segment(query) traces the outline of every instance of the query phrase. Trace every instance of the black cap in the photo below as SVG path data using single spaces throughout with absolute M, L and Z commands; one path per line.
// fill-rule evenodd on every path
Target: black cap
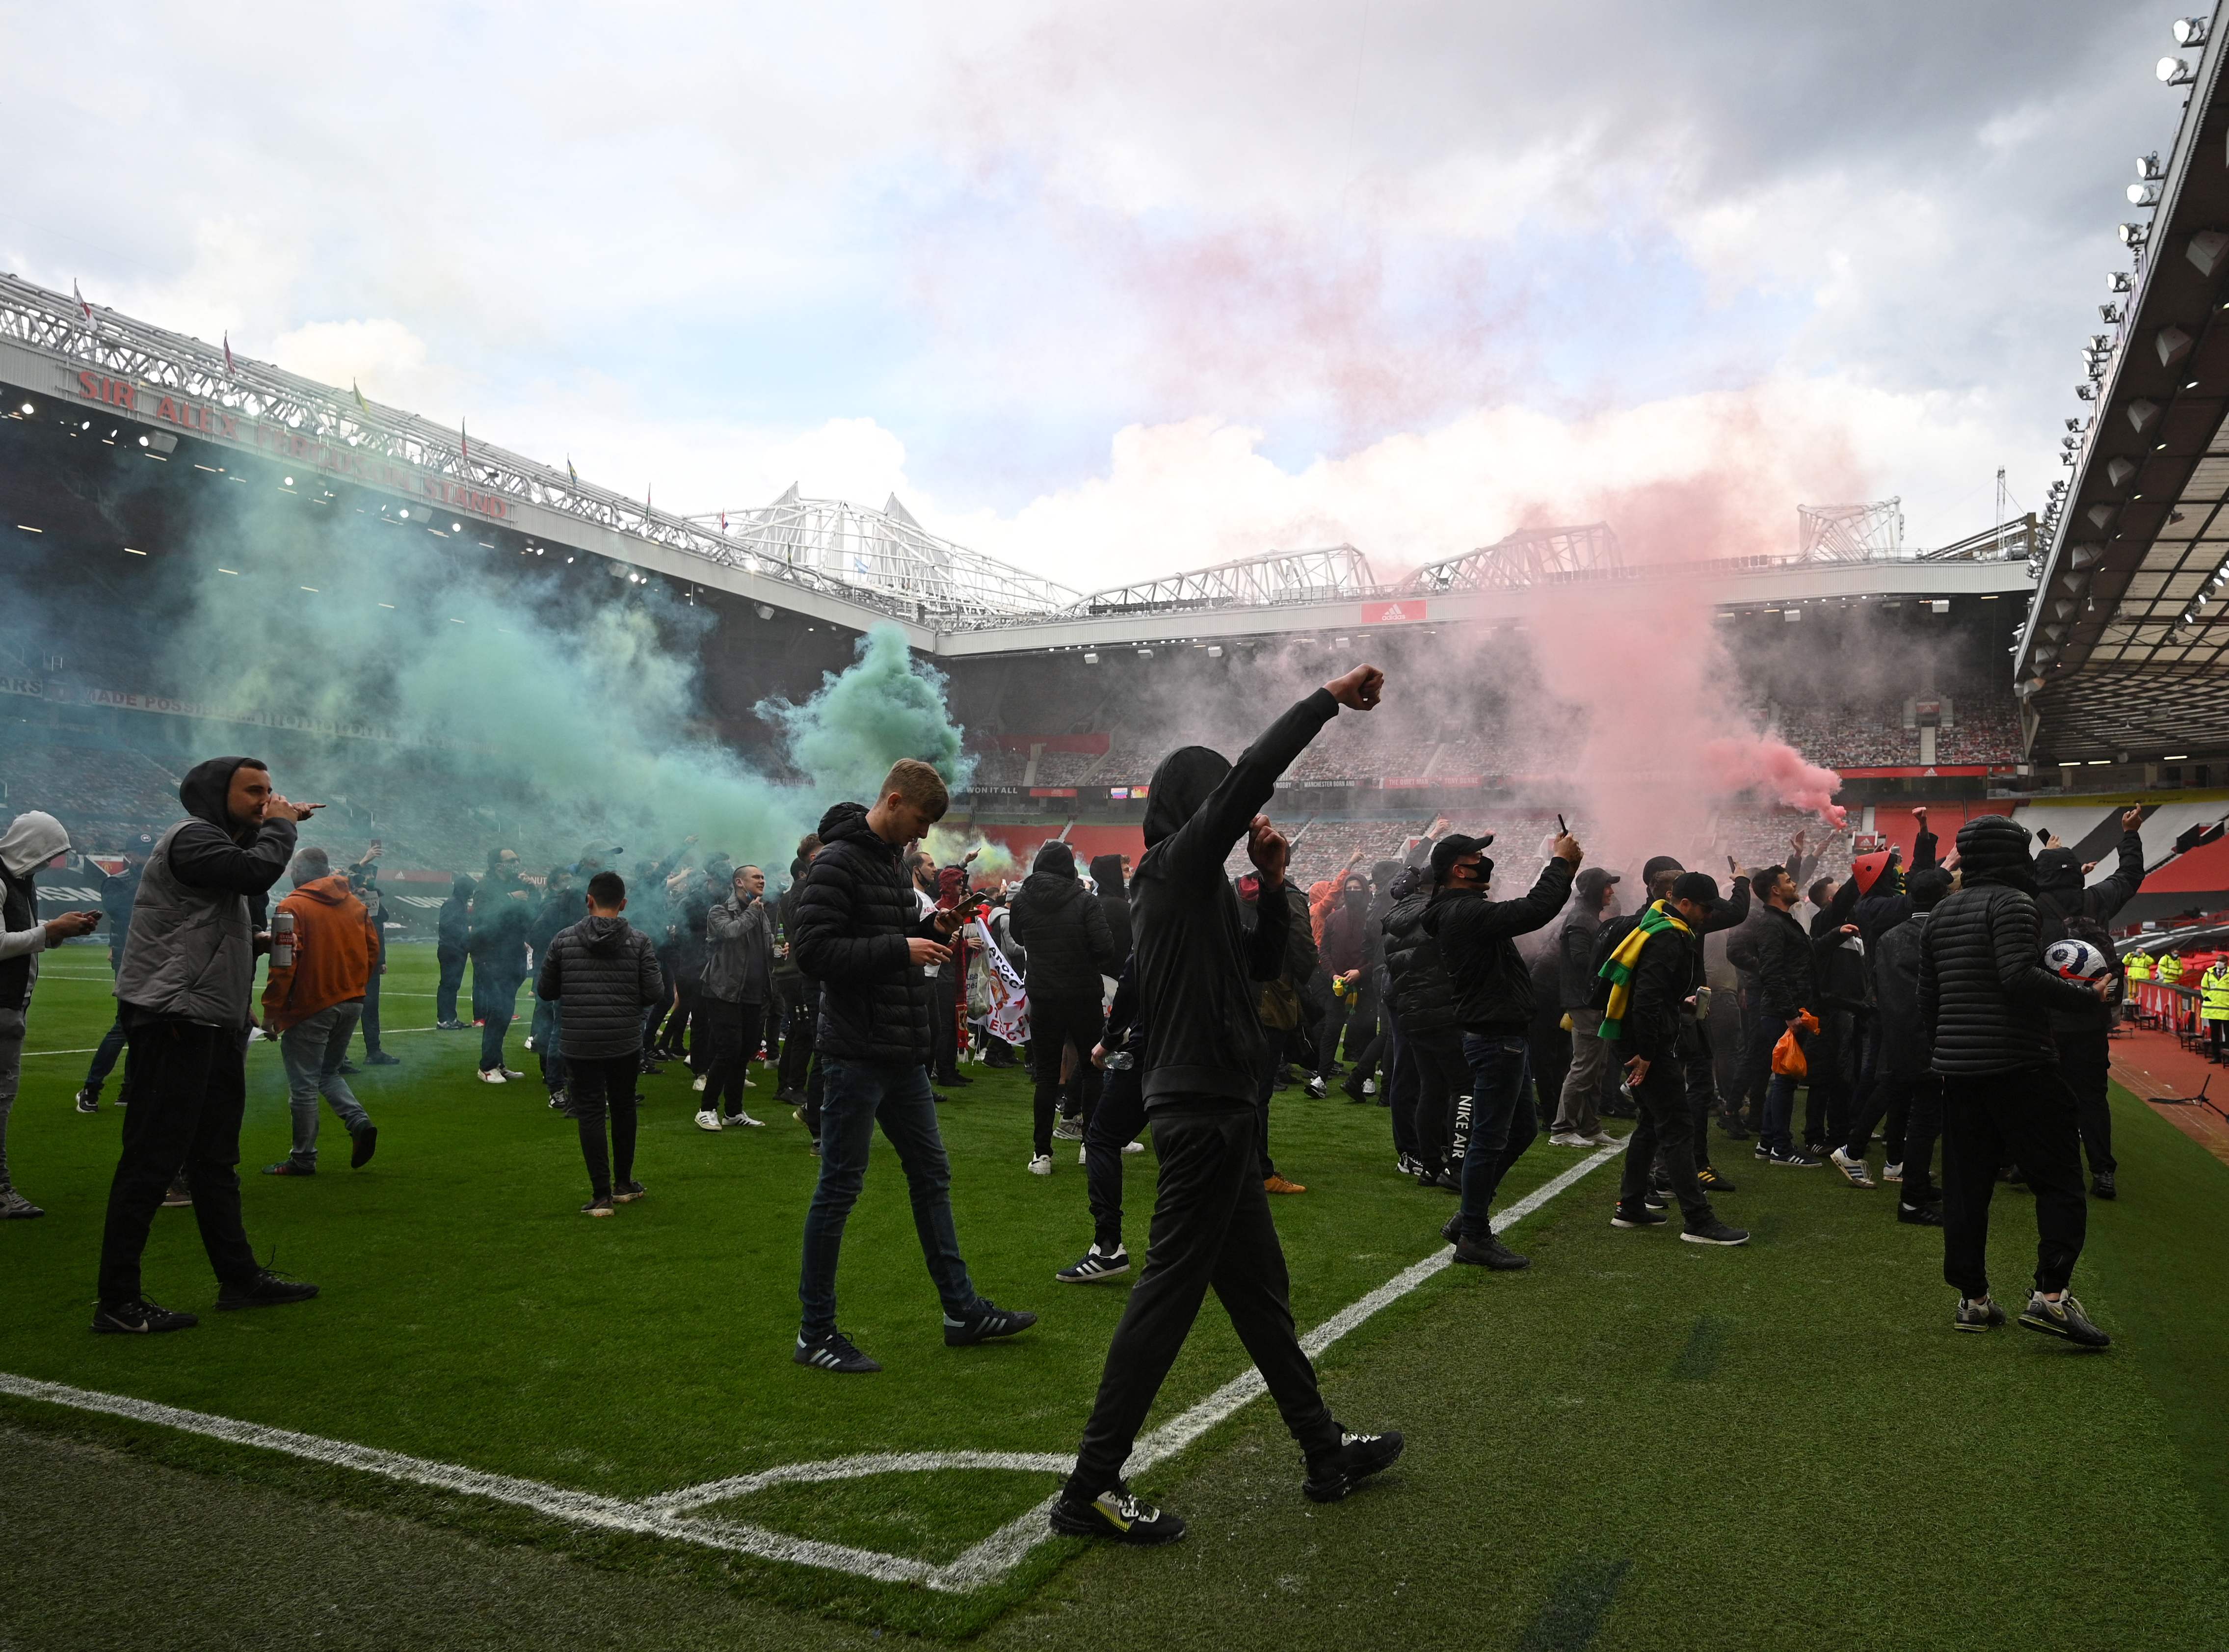
M 1644 865 L 1641 871 L 1643 883 L 1651 883 L 1663 871 L 1685 871 L 1684 864 L 1675 858 L 1667 855 L 1651 857 Z
M 1455 862 L 1474 852 L 1482 851 L 1493 843 L 1493 835 L 1474 836 L 1457 833 L 1441 839 L 1433 848 L 1430 857 L 1431 870 L 1436 881 L 1444 883 Z M 1491 861 L 1481 861 L 1482 877 L 1490 878 L 1492 868 Z
M 1598 902 L 1604 890 L 1621 882 L 1621 876 L 1601 867 L 1585 867 L 1578 873 L 1576 882 L 1577 893 L 1583 899 Z
M 1699 871 L 1682 871 L 1673 884 L 1671 897 L 1673 900 L 1690 900 L 1708 908 L 1718 905 L 1720 898 L 1718 888 L 1714 878 L 1709 874 Z

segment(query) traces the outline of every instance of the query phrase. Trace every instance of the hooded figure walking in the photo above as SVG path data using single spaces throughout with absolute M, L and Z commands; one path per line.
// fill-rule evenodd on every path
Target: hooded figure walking
M 114 991 L 127 1032 L 126 1110 L 121 1153 L 110 1192 L 102 1243 L 94 1332 L 138 1334 L 180 1330 L 199 1323 L 195 1315 L 165 1309 L 141 1295 L 140 1262 L 153 1217 L 181 1164 L 188 1171 L 202 1241 L 220 1284 L 219 1309 L 279 1305 L 316 1296 L 318 1286 L 285 1279 L 256 1264 L 242 1223 L 237 1165 L 245 1099 L 245 1057 L 256 956 L 269 945 L 259 933 L 267 894 L 289 865 L 299 823 L 321 806 L 292 803 L 276 792 L 260 760 L 229 755 L 196 765 L 178 789 L 189 817 L 163 832 L 142 876 Z
M 1147 1260 L 1114 1333 L 1076 1467 L 1050 1517 L 1055 1532 L 1152 1546 L 1182 1537 L 1183 1520 L 1135 1497 L 1121 1476 L 1145 1417 L 1211 1284 L 1306 1458 L 1305 1495 L 1321 1503 L 1336 1501 L 1400 1456 L 1403 1436 L 1349 1434 L 1330 1414 L 1294 1328 L 1287 1268 L 1256 1163 L 1254 1096 L 1265 1053 L 1255 983 L 1277 976 L 1284 961 L 1290 910 L 1282 897 L 1288 844 L 1257 812 L 1272 799 L 1276 780 L 1342 707 L 1365 712 L 1379 703 L 1384 673 L 1362 665 L 1288 709 L 1233 765 L 1208 748 L 1185 747 L 1166 757 L 1153 775 L 1144 830 L 1147 849 L 1132 881 L 1133 969 L 1146 1027 L 1142 1091 L 1161 1171 Z M 1242 838 L 1262 880 L 1261 913 L 1249 935 L 1223 865 Z
M 0 835 L 0 886 L 4 886 L 4 929 L 0 929 L 0 1219 L 38 1218 L 44 1211 L 13 1190 L 6 1151 L 7 1126 L 17 1090 L 29 1005 L 37 979 L 39 954 L 69 939 L 90 933 L 99 924 L 100 913 L 67 912 L 42 923 L 38 920 L 35 871 L 69 849 L 67 833 L 55 816 L 37 810 L 19 814 Z

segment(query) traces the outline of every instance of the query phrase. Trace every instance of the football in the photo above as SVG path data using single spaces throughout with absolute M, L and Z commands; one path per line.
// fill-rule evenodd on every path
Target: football
M 2110 967 L 2107 960 L 2097 947 L 2089 942 L 2077 939 L 2065 939 L 2052 943 L 2045 949 L 2044 958 L 2046 967 L 2061 977 L 2075 981 L 2089 981 L 2106 973 Z

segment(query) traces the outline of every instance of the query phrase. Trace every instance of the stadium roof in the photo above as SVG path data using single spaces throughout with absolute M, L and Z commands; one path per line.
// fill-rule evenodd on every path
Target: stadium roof
M 48 402 L 35 415 L 75 419 L 80 409 L 134 421 L 164 452 L 183 436 L 312 470 L 491 527 L 855 628 L 895 619 L 924 652 L 976 655 L 1214 637 L 1299 633 L 1374 625 L 1522 620 L 1544 588 L 1577 583 L 1645 587 L 1675 581 L 1724 606 L 1901 595 L 2003 595 L 2027 587 L 2030 524 L 2010 524 L 1937 553 L 1906 553 L 1897 503 L 1805 508 L 1796 554 L 1664 566 L 1629 564 L 1607 524 L 1532 528 L 1386 582 L 1353 546 L 1276 551 L 1084 595 L 928 533 L 893 495 L 879 510 L 787 492 L 772 503 L 682 517 L 581 480 L 569 464 L 557 469 L 410 414 L 23 281 L 0 274 L 0 381 Z
M 2199 55 L 2160 67 L 2190 89 L 2171 156 L 2142 159 L 2131 197 L 2152 216 L 2120 226 L 2135 267 L 2113 278 L 2114 298 L 2100 308 L 2105 331 L 2090 337 L 2088 377 L 2076 389 L 2092 416 L 2070 420 L 2065 456 L 2072 472 L 2046 545 L 2040 593 L 2015 652 L 2016 682 L 2027 711 L 2032 755 L 2040 761 L 2153 760 L 2229 746 L 2229 93 L 2219 7 Z

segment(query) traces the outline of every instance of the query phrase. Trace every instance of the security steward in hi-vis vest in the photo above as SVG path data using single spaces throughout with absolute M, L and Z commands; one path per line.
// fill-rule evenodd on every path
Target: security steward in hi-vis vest
M 2151 959 L 2149 955 L 2135 952 L 2125 955 L 2123 961 L 2126 979 L 2131 982 L 2148 980 L 2152 978 Z
M 2217 959 L 2200 979 L 2200 1015 L 2204 1021 L 2213 1053 L 2219 1057 L 2226 1042 L 2229 1042 L 2229 955 Z
M 2179 955 L 2169 953 L 2161 956 L 2158 965 L 2158 978 L 2163 982 L 2169 984 L 2179 984 L 2185 972 Z

